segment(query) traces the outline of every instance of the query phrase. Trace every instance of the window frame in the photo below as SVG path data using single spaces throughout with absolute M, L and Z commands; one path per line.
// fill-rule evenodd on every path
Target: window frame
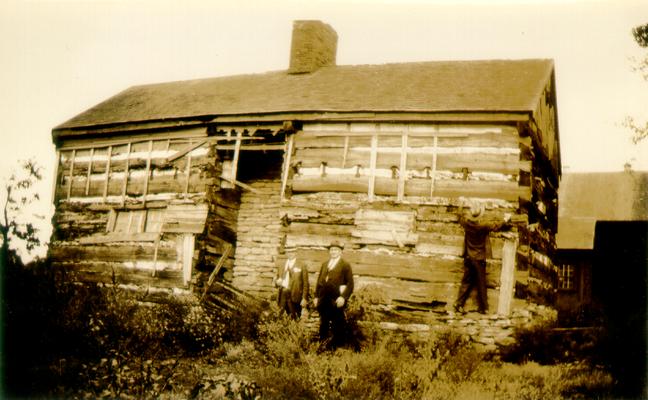
M 575 265 L 566 263 L 558 265 L 558 289 L 562 291 L 574 291 L 577 289 L 576 284 L 576 273 L 577 269 Z

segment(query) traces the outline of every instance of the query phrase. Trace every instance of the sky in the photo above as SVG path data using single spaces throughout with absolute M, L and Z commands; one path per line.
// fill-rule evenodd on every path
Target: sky
M 46 217 L 40 224 L 44 241 L 49 239 L 55 152 L 51 139 L 52 128 L 128 87 L 142 84 L 281 70 L 288 68 L 292 20 L 317 18 L 331 25 L 338 34 L 337 64 L 342 65 L 448 60 L 551 58 L 555 63 L 560 145 L 563 172 L 621 171 L 628 161 L 635 170 L 648 170 L 648 140 L 633 146 L 630 133 L 621 123 L 627 115 L 641 122 L 648 120 L 648 84 L 632 67 L 638 59 L 648 56 L 648 49 L 637 46 L 630 29 L 648 22 L 648 1 L 620 0 L 514 0 L 400 0 L 220 1 L 109 0 L 97 1 L 39 0 L 25 1 L 1 0 L 0 11 L 0 179 L 6 178 L 21 159 L 34 158 L 43 166 L 44 178 L 37 188 L 43 198 L 33 211 Z

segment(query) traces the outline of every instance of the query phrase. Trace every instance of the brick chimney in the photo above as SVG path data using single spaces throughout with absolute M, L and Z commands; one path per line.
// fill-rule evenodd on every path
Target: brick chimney
M 293 22 L 293 28 L 290 60 L 289 73 L 294 74 L 315 72 L 318 68 L 325 66 L 332 66 L 336 65 L 337 34 L 330 25 L 317 20 L 299 20 Z

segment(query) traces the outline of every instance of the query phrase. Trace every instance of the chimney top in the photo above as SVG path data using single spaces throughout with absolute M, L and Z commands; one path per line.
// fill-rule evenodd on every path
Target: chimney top
M 293 27 L 290 60 L 290 64 L 288 72 L 292 74 L 311 73 L 324 66 L 334 66 L 336 62 L 337 40 L 337 34 L 331 26 L 318 20 L 298 20 L 293 22 Z

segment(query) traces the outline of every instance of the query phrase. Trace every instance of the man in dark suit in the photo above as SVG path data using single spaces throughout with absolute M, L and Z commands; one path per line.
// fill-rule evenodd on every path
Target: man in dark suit
M 330 345 L 333 349 L 345 343 L 346 323 L 344 311 L 354 288 L 353 272 L 349 263 L 342 259 L 343 244 L 336 241 L 329 246 L 329 260 L 322 264 L 317 280 L 314 303 L 320 315 L 320 326 L 319 333 L 320 339 L 323 343 L 329 339 L 329 333 L 332 333 Z
M 454 308 L 456 312 L 463 312 L 463 306 L 470 295 L 473 289 L 477 290 L 478 312 L 484 314 L 488 313 L 486 278 L 486 260 L 490 255 L 490 248 L 489 235 L 491 231 L 499 230 L 509 222 L 511 217 L 509 213 L 504 215 L 504 221 L 488 221 L 484 219 L 484 206 L 480 203 L 473 201 L 470 206 L 470 210 L 468 214 L 463 214 L 463 206 L 460 210 L 460 216 L 459 221 L 465 232 L 463 258 L 464 256 L 464 272 L 458 297 L 455 303 Z
M 296 248 L 287 248 L 286 253 L 287 259 L 283 266 L 278 268 L 275 280 L 275 286 L 279 287 L 278 294 L 278 304 L 281 310 L 286 312 L 292 319 L 299 319 L 301 313 L 302 307 L 306 306 L 309 296 L 309 290 L 308 271 L 305 265 L 300 264 L 297 260 Z

